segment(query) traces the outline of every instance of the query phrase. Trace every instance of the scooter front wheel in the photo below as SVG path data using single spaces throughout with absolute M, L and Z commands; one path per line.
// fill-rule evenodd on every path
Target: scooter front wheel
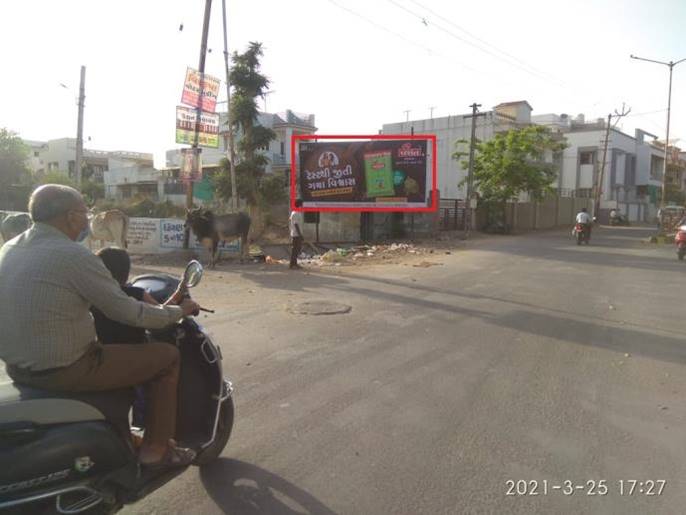
M 210 445 L 199 453 L 193 464 L 199 466 L 205 465 L 213 461 L 220 455 L 227 444 L 232 431 L 234 419 L 234 406 L 233 399 L 230 395 L 225 401 L 221 403 L 217 428 L 215 439 Z
M 684 258 L 686 254 L 686 249 L 679 249 L 678 252 L 678 258 L 680 261 L 684 260 Z

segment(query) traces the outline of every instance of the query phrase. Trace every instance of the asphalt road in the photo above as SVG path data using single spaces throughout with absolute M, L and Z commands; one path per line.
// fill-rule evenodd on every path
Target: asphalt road
M 297 275 L 285 271 L 236 268 L 208 273 L 194 298 L 219 310 L 203 320 L 223 349 L 226 371 L 235 383 L 236 426 L 222 459 L 201 470 L 193 468 L 140 502 L 125 509 L 125 513 L 234 514 L 296 514 L 617 513 L 683 513 L 686 502 L 686 405 L 686 324 L 683 317 L 686 264 L 678 262 L 672 248 L 642 244 L 649 231 L 635 228 L 598 228 L 590 246 L 576 247 L 567 231 L 492 238 L 470 243 L 467 250 L 433 255 L 428 261 L 441 264 L 426 268 L 396 265 Z M 290 305 L 320 299 L 353 306 L 349 314 L 324 316 L 294 315 L 285 309 Z

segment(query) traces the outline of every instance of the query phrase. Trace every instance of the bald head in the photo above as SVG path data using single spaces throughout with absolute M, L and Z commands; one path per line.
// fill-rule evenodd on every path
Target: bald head
M 54 184 L 46 184 L 35 189 L 31 195 L 29 202 L 29 211 L 33 221 L 47 223 L 52 222 L 66 214 L 68 211 L 85 207 L 85 204 L 81 194 L 75 189 L 69 186 Z

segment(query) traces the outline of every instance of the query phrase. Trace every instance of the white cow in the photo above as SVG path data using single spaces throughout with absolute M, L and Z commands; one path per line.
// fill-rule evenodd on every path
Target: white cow
M 100 240 L 101 247 L 105 247 L 105 242 L 114 242 L 121 248 L 127 248 L 127 236 L 129 224 L 129 217 L 120 210 L 114 209 L 95 214 L 90 216 L 90 243 L 94 240 Z

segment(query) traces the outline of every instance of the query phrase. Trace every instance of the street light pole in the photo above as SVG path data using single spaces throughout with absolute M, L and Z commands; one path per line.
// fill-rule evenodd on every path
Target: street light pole
M 83 119 L 85 95 L 85 72 L 86 68 L 82 64 L 81 68 L 79 94 L 78 107 L 77 138 L 76 143 L 75 170 L 75 177 L 77 188 L 80 189 L 81 185 L 83 146 Z
M 686 61 L 686 57 L 676 62 L 673 61 L 665 62 L 630 55 L 630 58 L 668 66 L 669 68 L 669 78 L 668 101 L 667 111 L 666 134 L 664 149 L 665 156 L 664 157 L 662 183 L 661 189 L 662 195 L 660 207 L 664 209 L 666 198 L 666 184 L 667 170 L 668 152 L 670 129 L 671 101 L 672 80 L 673 68 L 680 63 Z
M 227 155 L 229 163 L 231 190 L 231 194 L 232 212 L 238 212 L 238 204 L 235 165 L 235 149 L 233 129 L 231 122 L 231 111 L 230 109 L 231 97 L 229 59 L 227 36 L 227 31 L 226 0 L 222 0 L 223 25 L 224 45 L 224 54 L 227 94 L 227 113 L 228 135 L 228 144 Z

